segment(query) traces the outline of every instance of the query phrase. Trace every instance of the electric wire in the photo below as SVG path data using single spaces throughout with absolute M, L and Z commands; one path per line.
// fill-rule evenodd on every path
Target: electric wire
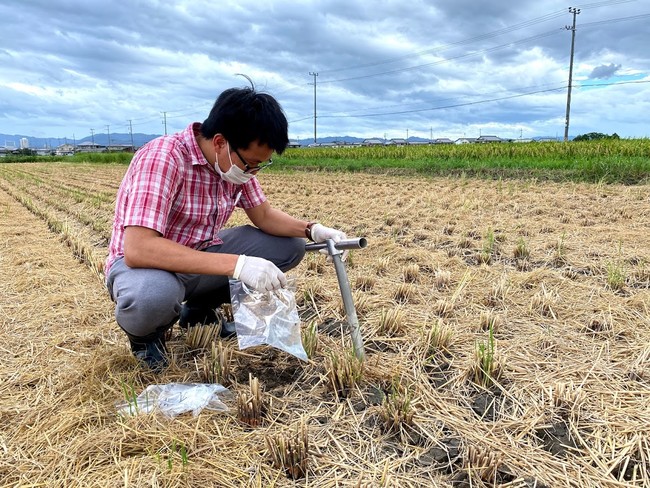
M 565 91 L 567 88 L 566 84 L 560 86 L 514 94 L 500 97 L 496 97 L 453 104 L 448 104 L 409 110 L 405 110 L 386 112 L 358 114 L 343 113 L 327 114 L 321 114 L 317 118 L 358 118 L 373 117 L 393 115 L 399 115 L 449 109 L 507 100 L 519 98 L 544 93 Z M 598 87 L 622 85 L 635 84 L 645 84 L 650 83 L 650 80 L 629 80 L 614 82 L 580 84 L 572 85 L 573 88 L 579 88 Z M 292 123 L 310 119 L 313 119 L 313 113 L 312 115 L 290 121 Z

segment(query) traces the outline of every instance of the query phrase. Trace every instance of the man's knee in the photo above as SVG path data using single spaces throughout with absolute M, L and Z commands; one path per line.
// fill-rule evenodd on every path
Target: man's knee
M 303 260 L 305 253 L 305 240 L 301 238 L 286 238 L 286 261 L 277 267 L 284 271 L 287 271 L 297 266 Z
M 176 279 L 171 276 L 166 279 L 135 280 L 119 291 L 115 297 L 115 315 L 117 323 L 127 332 L 135 336 L 145 336 L 167 326 L 179 316 L 184 293 L 182 286 Z

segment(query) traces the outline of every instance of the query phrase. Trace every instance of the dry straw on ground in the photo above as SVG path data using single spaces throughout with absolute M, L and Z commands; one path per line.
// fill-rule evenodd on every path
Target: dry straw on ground
M 599 185 L 315 173 L 260 175 L 271 202 L 297 216 L 343 227 L 350 236 L 367 236 L 370 247 L 352 253 L 348 268 L 366 344 L 367 359 L 361 374 L 342 395 L 330 386 L 332 357 L 346 358 L 351 350 L 334 269 L 319 255 L 310 255 L 292 274 L 298 278 L 297 296 L 304 328 L 316 323 L 319 343 L 307 364 L 264 346 L 239 352 L 233 339 L 198 349 L 175 327 L 170 342 L 172 366 L 159 376 L 140 369 L 112 317 L 112 306 L 101 281 L 115 193 L 125 167 L 69 164 L 0 164 L 0 487 L 8 486 L 234 486 L 393 487 L 397 486 L 610 487 L 650 487 L 650 202 L 648 186 Z M 158 415 L 118 417 L 114 404 L 154 383 L 207 381 L 226 375 L 232 395 L 224 399 L 232 410 L 168 419 Z M 500 373 L 493 381 L 477 382 L 477 344 L 488 344 L 491 329 Z M 268 405 L 252 425 L 238 419 L 237 400 L 259 397 Z M 252 394 L 250 378 L 260 380 Z

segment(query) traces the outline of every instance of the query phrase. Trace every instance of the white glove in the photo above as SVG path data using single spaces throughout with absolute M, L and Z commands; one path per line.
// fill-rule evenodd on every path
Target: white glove
M 271 291 L 287 286 L 287 281 L 284 273 L 271 262 L 263 258 L 240 255 L 237 261 L 233 277 L 235 279 L 241 280 L 246 285 L 258 291 Z
M 321 243 L 328 239 L 332 239 L 336 243 L 346 239 L 347 237 L 345 233 L 339 230 L 332 228 L 326 227 L 318 223 L 317 223 L 312 226 L 310 235 L 313 241 L 317 243 Z
M 332 239 L 336 243 L 346 239 L 347 237 L 345 233 L 336 229 L 323 226 L 322 224 L 317 223 L 312 226 L 310 234 L 313 241 L 317 243 L 321 243 L 328 239 Z M 331 262 L 332 258 L 327 249 L 321 249 L 319 252 L 327 255 L 327 261 Z M 346 261 L 349 251 L 345 249 L 341 256 L 342 261 Z

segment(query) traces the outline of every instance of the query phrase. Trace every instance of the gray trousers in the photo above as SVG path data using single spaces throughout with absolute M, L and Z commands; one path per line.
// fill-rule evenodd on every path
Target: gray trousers
M 178 319 L 183 306 L 196 310 L 209 310 L 230 302 L 229 277 L 219 275 L 183 274 L 148 268 L 131 268 L 125 264 L 123 258 L 119 258 L 111 266 L 107 280 L 107 287 L 111 298 L 115 303 L 115 317 L 118 324 L 128 334 L 138 337 L 144 337 L 164 331 L 173 325 Z M 208 247 L 205 252 L 249 255 L 267 259 L 284 271 L 290 270 L 300 263 L 305 253 L 305 240 L 300 238 L 277 237 L 265 233 L 254 227 L 248 225 L 223 230 L 219 234 L 224 244 Z

